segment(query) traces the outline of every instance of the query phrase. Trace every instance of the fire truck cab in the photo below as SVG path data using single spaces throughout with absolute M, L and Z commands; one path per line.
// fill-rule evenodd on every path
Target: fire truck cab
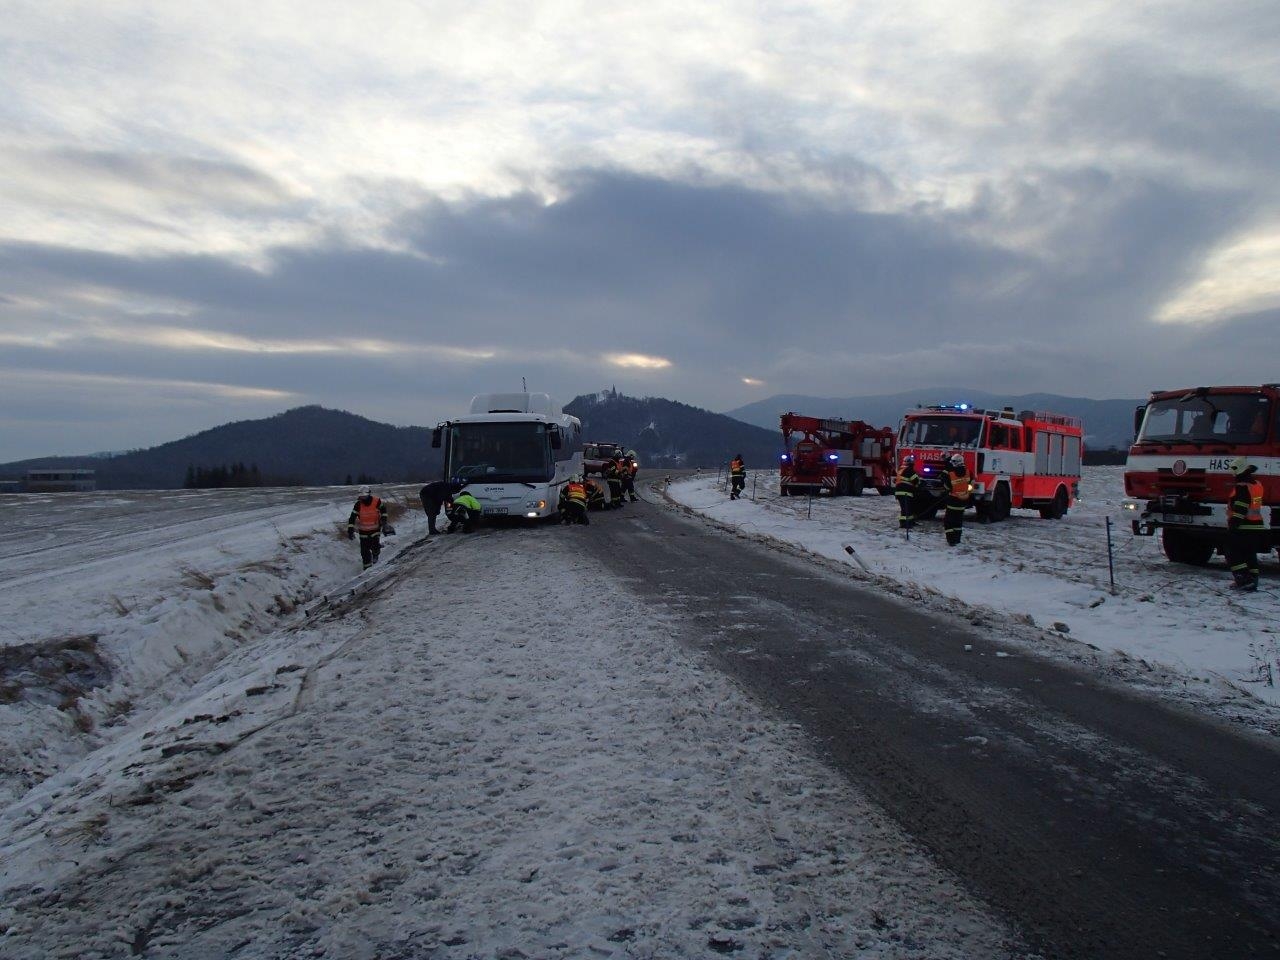
M 922 406 L 905 414 L 898 434 L 898 464 L 909 454 L 915 456 L 915 467 L 936 504 L 925 513 L 935 512 L 942 489 L 942 475 L 950 456 L 959 452 L 974 483 L 973 503 L 979 517 L 990 522 L 1005 520 L 1012 508 L 1037 509 L 1043 519 L 1060 519 L 1078 499 L 1083 451 L 1083 428 L 1079 418 L 1055 413 L 1026 411 L 1015 414 L 1011 406 L 998 410 L 977 409 L 965 403 Z
M 1135 535 L 1150 536 L 1160 528 L 1164 553 L 1170 561 L 1203 565 L 1226 547 L 1228 504 L 1236 481 L 1229 468 L 1236 457 L 1244 457 L 1257 468 L 1254 478 L 1262 483 L 1265 531 L 1256 535 L 1261 551 L 1280 547 L 1280 383 L 1256 386 L 1214 386 L 1152 392 L 1147 403 L 1135 410 L 1135 439 L 1129 451 L 1124 476 L 1126 499 L 1122 505 Z

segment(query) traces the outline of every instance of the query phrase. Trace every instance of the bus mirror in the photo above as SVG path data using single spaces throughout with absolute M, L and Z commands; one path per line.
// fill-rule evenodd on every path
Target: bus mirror
M 553 450 L 557 450 L 561 449 L 562 442 L 561 432 L 558 425 L 548 425 L 548 434 L 550 445 Z
M 432 429 L 432 437 L 431 444 L 432 448 L 439 448 L 441 445 L 441 440 L 442 428 L 438 426 Z
M 1133 425 L 1134 425 L 1133 433 L 1135 442 L 1140 431 L 1146 407 L 1146 405 L 1135 408 Z

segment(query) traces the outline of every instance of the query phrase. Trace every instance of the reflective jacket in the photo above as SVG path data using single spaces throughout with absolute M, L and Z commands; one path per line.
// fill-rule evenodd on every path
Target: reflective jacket
M 972 482 L 963 466 L 949 466 L 942 477 L 945 492 L 955 504 L 962 508 L 969 502 L 972 492 Z
M 1264 530 L 1262 513 L 1263 487 L 1259 480 L 1251 479 L 1236 483 L 1233 494 L 1228 521 L 1229 529 L 1248 530 Z
M 733 476 L 738 477 L 745 476 L 746 469 L 744 461 L 738 458 L 734 458 L 730 464 L 730 471 Z
M 386 506 L 378 497 L 369 497 L 367 503 L 364 497 L 357 500 L 349 517 L 348 526 L 354 526 L 361 534 L 368 534 L 378 532 L 386 522 Z
M 895 496 L 904 497 L 914 496 L 920 483 L 920 476 L 915 471 L 913 466 L 903 465 L 895 478 Z
M 587 498 L 586 490 L 584 484 L 571 481 L 566 485 L 565 490 L 567 499 L 579 501 L 585 503 Z
M 454 506 L 464 508 L 479 513 L 483 511 L 480 502 L 470 493 L 464 491 L 455 495 L 452 500 Z

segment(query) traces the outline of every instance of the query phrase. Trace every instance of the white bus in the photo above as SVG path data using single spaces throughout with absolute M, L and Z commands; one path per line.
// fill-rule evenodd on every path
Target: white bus
M 439 424 L 433 431 L 432 446 L 444 450 L 443 479 L 462 483 L 481 504 L 485 516 L 506 516 L 539 519 L 556 515 L 560 490 L 570 477 L 582 474 L 582 445 L 580 420 L 567 414 L 545 393 L 480 394 L 472 399 L 469 414 Z

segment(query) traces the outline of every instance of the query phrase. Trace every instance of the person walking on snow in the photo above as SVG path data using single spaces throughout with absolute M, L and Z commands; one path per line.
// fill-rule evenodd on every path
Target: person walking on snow
M 972 495 L 972 483 L 965 466 L 963 455 L 955 452 L 950 458 L 948 466 L 943 472 L 942 481 L 945 508 L 944 529 L 947 545 L 956 547 L 961 542 L 964 514 Z
M 458 482 L 450 481 L 435 481 L 422 487 L 420 494 L 420 499 L 428 521 L 429 534 L 437 534 L 436 521 L 442 507 L 452 496 L 462 490 L 463 484 Z
M 369 486 L 363 484 L 359 489 L 357 499 L 348 519 L 347 538 L 352 540 L 359 532 L 359 544 L 363 568 L 367 569 L 380 558 L 380 536 L 387 527 L 387 511 L 385 503 L 379 498 L 373 496 Z
M 1265 530 L 1262 513 L 1263 486 L 1254 476 L 1257 468 L 1242 457 L 1238 457 L 1229 465 L 1235 481 L 1228 512 L 1228 529 L 1227 558 L 1234 580 L 1231 588 L 1247 592 L 1257 592 L 1260 573 L 1257 554 L 1259 534 Z
M 907 455 L 903 460 L 896 477 L 894 490 L 900 512 L 899 523 L 900 530 L 908 531 L 915 525 L 916 508 L 921 479 L 914 466 L 915 460 L 914 455 Z
M 621 456 L 616 456 L 605 462 L 604 474 L 609 494 L 609 507 L 614 508 L 621 508 L 624 504 L 622 493 L 623 475 L 624 471 Z
M 730 463 L 730 479 L 731 483 L 730 500 L 737 500 L 745 487 L 746 475 L 745 464 L 741 454 L 737 454 Z

